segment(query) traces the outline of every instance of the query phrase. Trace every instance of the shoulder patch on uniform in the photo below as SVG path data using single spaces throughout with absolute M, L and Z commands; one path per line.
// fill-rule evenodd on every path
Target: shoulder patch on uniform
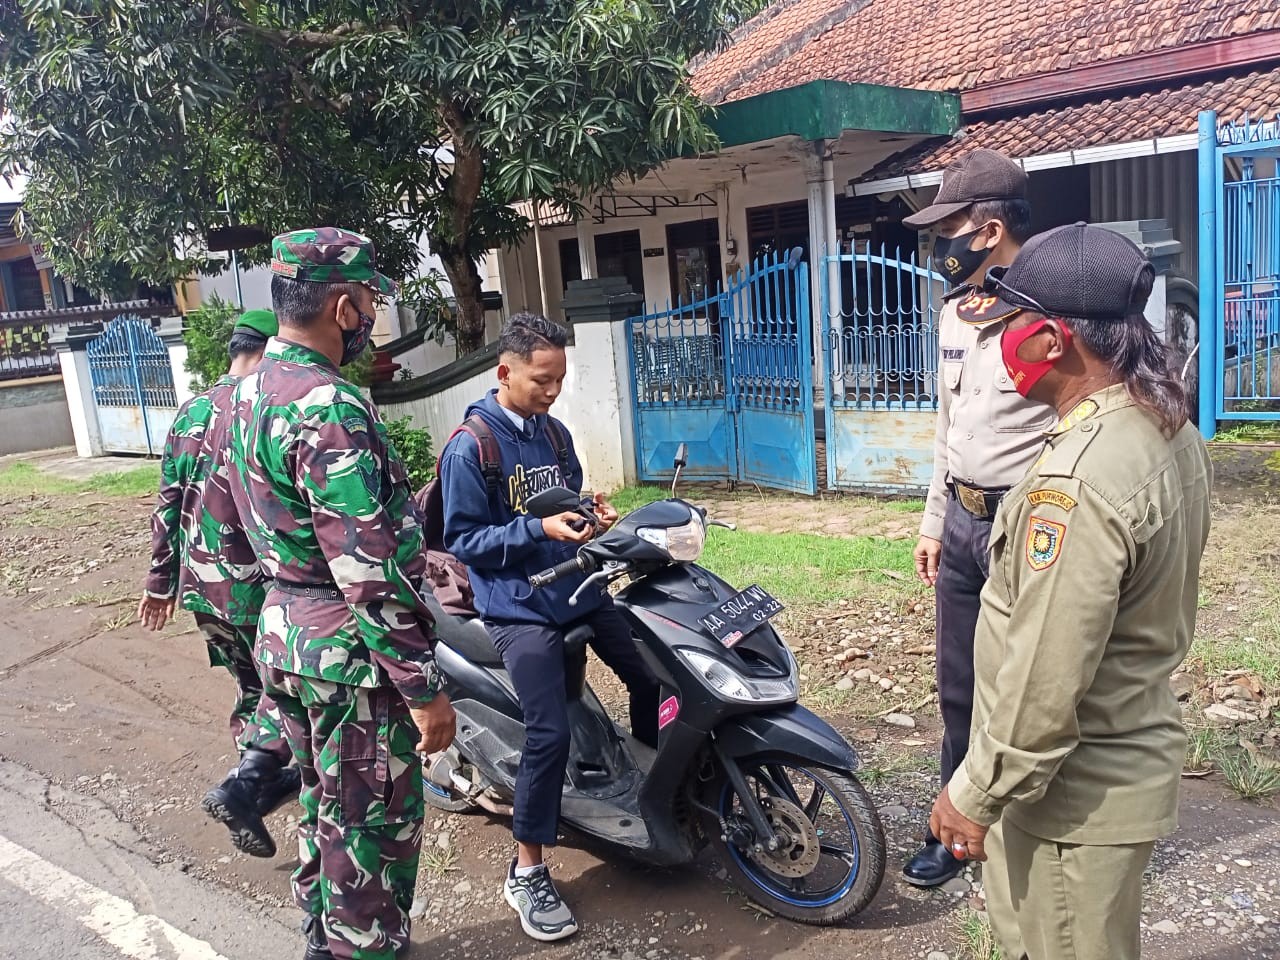
M 1032 569 L 1038 571 L 1046 569 L 1054 564 L 1061 552 L 1066 532 L 1066 524 L 1034 516 L 1030 516 L 1026 548 L 1027 562 Z
M 1069 511 L 1077 505 L 1077 500 L 1058 490 L 1043 488 L 1026 493 L 1026 497 L 1029 503 L 1035 506 L 1050 504 L 1056 506 L 1065 511 Z
M 965 357 L 967 353 L 966 348 L 954 348 L 944 347 L 942 350 L 942 357 L 944 361 L 962 361 Z
M 367 432 L 368 428 L 368 421 L 365 417 L 357 415 L 351 415 L 341 419 L 341 425 L 348 433 Z

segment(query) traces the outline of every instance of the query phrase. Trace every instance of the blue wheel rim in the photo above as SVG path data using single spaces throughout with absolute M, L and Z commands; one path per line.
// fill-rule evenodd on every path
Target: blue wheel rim
M 834 891 L 819 899 L 798 899 L 793 892 L 771 881 L 768 875 L 762 876 L 757 873 L 761 868 L 743 855 L 735 845 L 727 842 L 726 846 L 738 867 L 751 881 L 754 885 L 772 897 L 793 906 L 805 909 L 820 909 L 836 902 L 846 895 L 853 886 L 860 872 L 860 846 L 857 832 L 853 822 L 844 806 L 833 793 L 829 792 L 848 828 L 851 845 L 852 862 L 847 875 Z M 732 786 L 726 781 L 721 793 L 720 806 L 721 817 L 725 816 L 731 811 L 733 792 Z M 805 769 L 799 767 L 799 771 L 816 785 L 820 785 L 819 781 Z

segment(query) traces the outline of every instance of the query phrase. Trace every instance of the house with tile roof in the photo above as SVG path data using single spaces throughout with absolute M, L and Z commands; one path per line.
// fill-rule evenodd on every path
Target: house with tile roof
M 932 321 L 940 286 L 927 270 L 928 239 L 902 227 L 902 217 L 932 201 L 947 163 L 977 147 L 997 148 L 1027 169 L 1036 230 L 1080 220 L 1121 224 L 1159 255 L 1175 320 L 1168 334 L 1188 356 L 1196 345 L 1197 290 L 1204 220 L 1198 187 L 1198 115 L 1209 110 L 1226 120 L 1280 111 L 1280 6 L 1272 0 L 1005 0 L 778 0 L 737 31 L 728 47 L 693 64 L 693 84 L 710 105 L 722 146 L 716 154 L 674 158 L 663 167 L 584 201 L 589 214 L 575 221 L 561 211 L 535 210 L 529 241 L 500 257 L 507 310 L 535 309 L 561 319 L 568 284 L 592 278 L 621 279 L 647 303 L 650 322 L 629 333 L 630 379 L 655 397 L 654 435 L 645 423 L 645 398 L 634 396 L 635 476 L 662 477 L 678 430 L 732 435 L 721 449 L 699 452 L 727 464 L 718 476 L 759 482 L 741 463 L 791 455 L 783 448 L 749 452 L 734 382 L 734 357 L 772 356 L 773 370 L 747 370 L 742 391 L 771 378 L 781 407 L 811 404 L 817 414 L 778 430 L 789 437 L 812 421 L 817 451 L 789 466 L 793 473 L 816 472 L 832 488 L 905 491 L 926 483 L 936 363 Z M 761 342 L 736 351 L 730 340 L 782 329 L 765 296 L 750 298 L 739 334 L 726 335 L 721 311 L 733 303 L 708 296 L 768 257 L 804 262 L 808 271 L 804 334 L 813 344 L 801 359 L 812 366 L 810 399 L 786 392 L 796 372 Z M 721 397 L 728 421 L 691 421 L 671 413 L 684 397 Z M 1247 176 L 1275 180 L 1275 158 L 1259 156 Z M 668 304 L 704 304 L 692 329 L 689 311 Z M 1241 165 L 1226 158 L 1227 179 L 1241 179 Z M 1259 378 L 1256 364 L 1236 379 Z

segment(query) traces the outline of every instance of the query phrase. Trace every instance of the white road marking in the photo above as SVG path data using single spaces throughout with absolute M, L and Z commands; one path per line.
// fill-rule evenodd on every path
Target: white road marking
M 0 880 L 6 881 L 56 909 L 73 913 L 82 924 L 120 952 L 123 956 L 139 960 L 227 960 L 205 941 L 194 938 L 154 915 L 139 913 L 132 904 L 101 889 L 49 862 L 0 835 Z

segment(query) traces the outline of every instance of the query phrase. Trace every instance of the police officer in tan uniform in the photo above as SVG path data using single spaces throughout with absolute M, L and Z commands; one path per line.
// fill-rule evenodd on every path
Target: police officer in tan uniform
M 915 555 L 918 577 L 936 590 L 937 683 L 944 730 L 940 767 L 945 785 L 967 751 L 973 699 L 973 641 L 981 591 L 987 576 L 987 545 L 994 512 L 1004 492 L 1024 475 L 1043 443 L 1043 432 L 1055 422 L 1052 408 L 1020 396 L 1007 376 L 999 354 L 1000 323 L 998 319 L 960 320 L 956 307 L 975 292 L 989 267 L 1010 264 L 1030 232 L 1030 213 L 1025 197 L 1027 177 L 1018 165 L 995 151 L 977 150 L 948 167 L 935 203 L 904 221 L 909 227 L 936 229 L 933 264 L 953 284 L 941 312 L 939 332 L 940 355 L 934 471 Z M 903 870 L 905 880 L 919 886 L 938 886 L 957 874 L 965 866 L 931 835 Z
M 930 827 L 955 854 L 981 860 L 992 927 L 1008 960 L 1128 960 L 1138 957 L 1142 878 L 1156 839 L 1174 831 L 1185 734 L 1168 680 L 1188 651 L 1194 633 L 1200 560 L 1209 529 L 1211 465 L 1198 431 L 1187 422 L 1184 391 L 1167 371 L 1165 348 L 1142 314 L 1155 274 L 1133 243 L 1107 230 L 1076 223 L 1032 238 L 1010 268 L 990 271 L 987 296 L 973 298 L 960 308 L 961 319 L 1002 318 L 1001 354 L 1018 391 L 1050 403 L 1061 417 L 1029 475 L 1006 495 L 992 529 L 989 582 L 983 594 L 975 647 L 976 695 L 971 745 L 965 760 L 935 803 Z

